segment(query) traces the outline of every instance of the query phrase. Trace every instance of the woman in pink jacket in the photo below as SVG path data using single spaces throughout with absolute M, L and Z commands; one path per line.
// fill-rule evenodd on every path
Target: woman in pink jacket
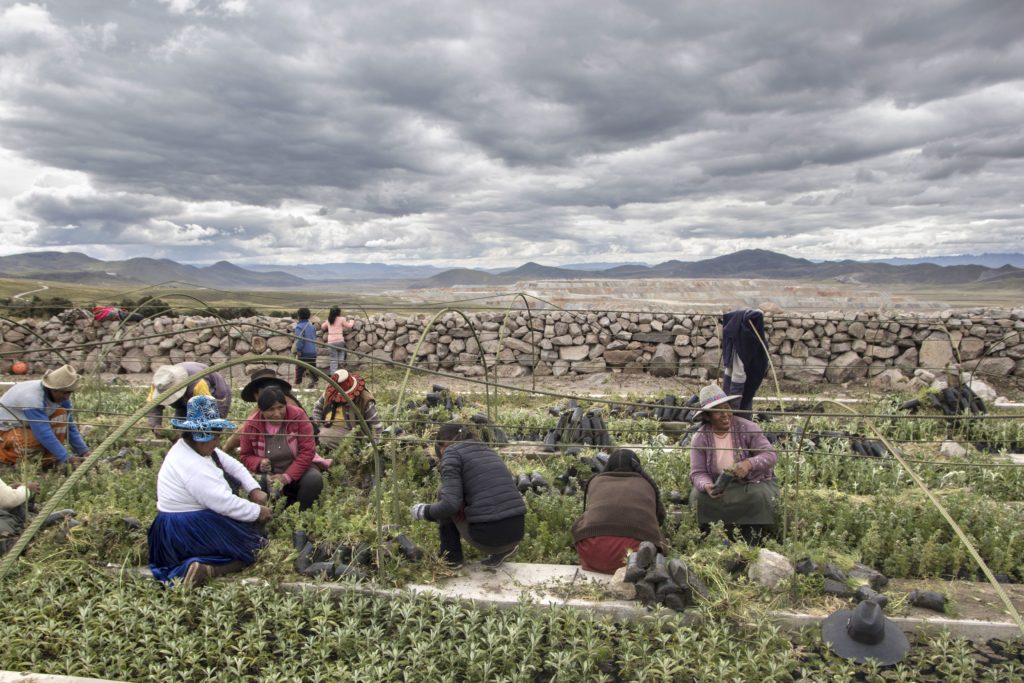
M 699 396 L 703 425 L 692 440 L 690 477 L 693 487 L 690 500 L 695 502 L 698 524 L 705 535 L 713 523 L 722 522 L 731 537 L 737 528 L 747 544 L 756 544 L 773 529 L 775 522 L 774 503 L 780 493 L 774 478 L 774 467 L 778 455 L 759 426 L 733 414 L 730 402 L 740 396 L 727 396 L 718 385 L 708 385 L 701 390 Z M 716 488 L 716 482 L 723 471 L 733 477 L 726 485 Z
M 284 393 L 277 386 L 270 386 L 260 392 L 257 403 L 258 412 L 246 421 L 241 432 L 240 459 L 250 472 L 265 475 L 267 488 L 279 488 L 290 504 L 299 501 L 300 511 L 310 508 L 322 491 L 323 481 L 320 470 L 312 465 L 316 450 L 312 426 L 306 414 L 301 408 L 288 404 Z
M 328 347 L 330 370 L 331 374 L 335 373 L 340 366 L 344 364 L 346 357 L 346 346 L 344 338 L 344 331 L 354 326 L 354 321 L 341 315 L 339 307 L 335 306 L 330 308 L 327 321 L 321 324 L 321 328 L 325 333 Z

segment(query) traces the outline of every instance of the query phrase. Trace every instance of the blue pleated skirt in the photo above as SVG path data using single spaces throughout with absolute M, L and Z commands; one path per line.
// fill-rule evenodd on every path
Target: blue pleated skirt
M 209 510 L 174 513 L 159 512 L 148 532 L 149 565 L 154 577 L 164 583 L 184 577 L 190 564 L 197 562 L 213 565 L 226 564 L 233 561 L 240 561 L 247 565 L 255 563 L 255 551 L 266 544 L 266 538 L 256 531 L 252 524 L 237 521 Z

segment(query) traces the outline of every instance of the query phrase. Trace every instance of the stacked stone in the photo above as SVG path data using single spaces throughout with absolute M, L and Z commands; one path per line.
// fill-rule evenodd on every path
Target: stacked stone
M 390 312 L 357 320 L 357 327 L 346 335 L 349 348 L 372 359 L 420 366 L 466 376 L 481 376 L 485 370 L 480 358 L 503 379 L 528 375 L 583 375 L 599 372 L 648 373 L 660 377 L 688 377 L 701 381 L 718 376 L 721 359 L 719 316 L 691 311 L 679 313 L 576 311 L 517 311 L 509 313 L 446 314 L 431 324 L 428 315 L 400 316 Z M 983 377 L 1024 376 L 1024 309 L 997 311 L 975 309 L 933 317 L 863 312 L 823 312 L 800 316 L 765 314 L 767 345 L 780 377 L 796 381 L 842 383 L 869 379 L 876 388 L 916 391 L 953 365 Z M 61 350 L 68 360 L 89 371 L 102 363 L 103 370 L 145 373 L 159 365 L 193 359 L 214 363 L 245 354 L 290 353 L 294 320 L 259 316 L 229 321 L 208 317 L 162 317 L 136 322 L 73 320 L 54 317 L 49 320 L 0 321 L 0 371 L 8 371 L 13 359 L 26 360 L 35 374 L 62 362 L 46 345 Z M 73 348 L 99 342 L 99 346 Z

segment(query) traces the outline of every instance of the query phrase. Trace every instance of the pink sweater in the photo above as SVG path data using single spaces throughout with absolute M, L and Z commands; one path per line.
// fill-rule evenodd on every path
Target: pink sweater
M 339 315 L 335 320 L 333 325 L 326 321 L 322 323 L 321 328 L 327 332 L 327 344 L 338 344 L 344 342 L 344 330 L 351 329 L 354 325 L 354 321 Z

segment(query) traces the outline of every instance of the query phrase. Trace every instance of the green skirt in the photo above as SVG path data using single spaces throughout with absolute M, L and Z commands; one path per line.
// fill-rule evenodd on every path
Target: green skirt
M 693 489 L 690 500 L 695 501 L 698 524 L 713 524 L 717 522 L 740 525 L 774 525 L 775 521 L 774 503 L 779 494 L 779 488 L 774 480 L 759 482 L 731 482 L 720 498 L 712 498 L 707 493 Z

